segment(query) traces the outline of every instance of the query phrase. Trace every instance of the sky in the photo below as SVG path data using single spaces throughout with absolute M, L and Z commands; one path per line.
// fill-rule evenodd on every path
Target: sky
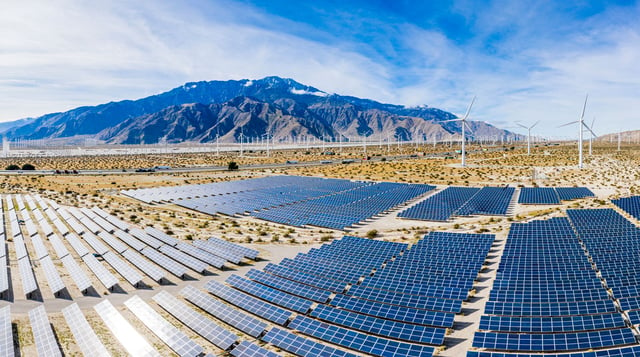
M 635 1 L 535 1 L 503 0 L 487 1 L 327 0 L 321 1 L 257 0 L 111 1 L 66 0 L 4 0 L 0 20 L 0 122 L 126 99 L 135 99 L 163 92 L 191 81 L 239 79 L 256 79 L 274 75 L 293 79 L 327 92 L 410 106 L 427 105 L 463 115 L 473 96 L 478 97 L 469 117 L 509 130 L 526 133 L 518 124 L 528 126 L 540 121 L 531 134 L 554 138 L 576 138 L 578 126 L 557 127 L 580 118 L 585 96 L 589 95 L 584 120 L 599 135 L 624 130 L 640 129 L 640 15 L 640 4 Z

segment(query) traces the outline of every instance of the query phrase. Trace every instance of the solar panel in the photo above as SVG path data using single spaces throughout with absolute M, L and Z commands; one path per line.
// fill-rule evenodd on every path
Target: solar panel
M 102 228 L 95 223 L 90 219 L 87 217 L 82 217 L 78 220 L 85 226 L 86 229 L 84 229 L 85 232 L 89 232 L 95 234 L 99 233 L 102 229 Z M 79 232 L 76 233 L 80 234 Z
M 105 245 L 94 235 L 90 233 L 85 233 L 82 237 L 93 249 L 98 254 L 102 255 L 108 252 L 109 250 L 106 245 Z
M 121 254 L 126 250 L 128 249 L 121 241 L 117 239 L 113 236 L 112 235 L 105 232 L 101 232 L 98 234 L 98 238 L 99 237 L 118 253 Z
M 186 286 L 180 293 L 187 300 L 210 314 L 243 332 L 253 337 L 257 337 L 266 330 L 267 324 L 259 320 L 241 312 L 231 307 L 191 286 Z
M 72 247 L 80 257 L 84 257 L 85 255 L 89 254 L 89 251 L 84 244 L 81 243 L 80 239 L 76 236 L 72 234 L 69 234 L 63 237 L 69 242 Z
M 13 240 L 14 242 L 14 246 L 16 255 L 16 259 L 20 260 L 26 257 L 28 257 L 28 253 L 27 253 L 25 244 L 21 234 L 14 236 Z
M 154 301 L 176 318 L 191 329 L 215 345 L 224 350 L 229 349 L 237 340 L 237 336 L 229 331 L 216 324 L 211 320 L 193 310 L 175 297 L 166 291 L 162 291 L 153 297 Z
M 69 254 L 69 253 L 66 247 L 62 242 L 61 238 L 56 234 L 55 234 L 48 237 L 50 243 L 51 243 L 58 258 L 62 258 Z
M 0 308 L 0 355 L 9 357 L 13 357 L 14 355 L 13 333 L 11 319 L 10 309 L 10 305 Z
M 155 238 L 147 234 L 143 231 L 139 229 L 135 228 L 134 228 L 129 231 L 131 235 L 148 245 L 154 249 L 159 249 L 163 244 L 164 243 Z
M 289 325 L 290 328 L 331 343 L 366 353 L 383 356 L 388 355 L 413 356 L 431 356 L 435 350 L 433 347 L 422 345 L 402 342 L 378 337 L 357 332 L 321 322 L 301 315 L 298 315 Z
M 199 273 L 204 273 L 207 269 L 208 265 L 180 251 L 173 247 L 166 245 L 162 245 L 159 250 L 164 254 L 170 257 L 180 263 L 186 266 Z
M 222 269 L 226 260 L 191 245 L 191 244 L 180 242 L 174 247 L 179 250 L 192 256 L 206 263 L 219 269 Z
M 187 268 L 166 256 L 162 254 L 150 247 L 146 247 L 140 252 L 145 256 L 159 266 L 168 271 L 172 274 L 182 279 L 187 273 Z
M 18 266 L 20 271 L 23 291 L 26 296 L 28 296 L 32 293 L 38 290 L 37 284 L 35 278 L 30 261 L 27 256 L 23 258 L 18 260 Z
M 91 254 L 88 254 L 82 257 L 82 259 L 89 268 L 96 276 L 101 283 L 108 289 L 113 288 L 118 282 L 117 278 L 112 274 Z
M 114 234 L 114 235 L 132 248 L 136 250 L 137 251 L 141 251 L 146 245 L 141 242 L 140 241 L 129 234 L 123 231 L 118 230 Z
M 36 224 L 27 216 L 25 220 L 25 227 L 29 237 L 36 235 L 38 232 Z
M 167 234 L 152 227 L 145 227 L 144 233 L 145 233 L 159 240 L 168 245 L 173 246 L 177 245 L 179 242 L 178 240 L 168 235 Z
M 312 301 L 300 298 L 277 290 L 242 278 L 240 276 L 233 274 L 226 280 L 230 285 L 247 293 L 273 303 L 303 314 L 309 311 L 313 303 Z
M 274 327 L 266 335 L 261 338 L 264 341 L 272 344 L 277 347 L 296 355 L 307 357 L 324 356 L 347 357 L 356 357 L 356 355 L 333 347 L 326 344 L 322 344 L 294 334 L 286 330 Z
M 133 296 L 124 303 L 151 331 L 180 356 L 196 356 L 203 353 L 204 349 L 170 323 L 137 296 Z
M 103 300 L 102 302 L 94 306 L 94 308 L 111 332 L 130 355 L 137 356 L 161 356 L 131 325 L 117 310 L 108 300 Z
M 99 216 L 96 216 L 92 218 L 88 218 L 90 219 L 99 226 L 103 230 L 111 234 L 117 229 L 117 228 L 103 218 Z M 84 219 L 86 220 L 82 220 L 84 224 L 88 220 Z
M 94 214 L 106 219 L 110 214 L 99 207 L 97 206 L 95 206 L 90 209 L 94 212 Z
M 208 292 L 230 303 L 267 320 L 283 326 L 288 320 L 292 314 L 290 311 L 281 308 L 270 304 L 229 287 L 213 280 L 210 280 L 205 286 Z
M 103 217 L 105 220 L 118 229 L 123 230 L 121 231 L 126 231 L 129 229 L 129 225 L 125 222 L 111 215 L 107 215 L 106 217 Z
M 39 260 L 49 255 L 48 251 L 39 235 L 35 235 L 31 237 L 31 242 L 34 247 L 36 258 Z
M 67 255 L 61 259 L 63 264 L 71 276 L 76 285 L 80 291 L 84 291 L 93 285 L 90 280 L 85 273 L 71 255 Z
M 245 340 L 236 346 L 230 353 L 232 356 L 239 357 L 277 357 L 281 355 L 263 348 L 255 344 Z
M 296 282 L 254 269 L 252 269 L 244 276 L 261 284 L 275 288 L 282 291 L 324 304 L 329 298 L 332 293 L 330 291 L 318 289 L 307 285 Z
M 198 248 L 220 257 L 235 264 L 240 264 L 243 257 L 236 253 L 230 252 L 226 249 L 217 247 L 211 244 L 207 241 L 198 240 L 194 240 L 193 245 Z
M 47 237 L 54 233 L 53 229 L 46 220 L 45 221 L 43 216 L 43 219 L 37 223 L 39 224 L 41 229 L 44 234 L 45 237 Z
M 29 318 L 38 355 L 43 356 L 62 356 L 60 348 L 58 345 L 50 323 L 43 305 L 41 305 L 29 311 Z
M 231 251 L 239 253 L 250 259 L 255 260 L 260 252 L 254 249 L 250 248 L 231 242 L 225 240 L 220 238 L 214 237 L 210 237 L 207 241 L 214 244 L 218 245 L 222 248 L 226 248 Z
M 76 302 L 62 309 L 63 315 L 80 349 L 85 356 L 102 356 L 106 357 L 110 355 L 106 348 L 99 339 L 94 331 L 82 313 Z
M 154 281 L 158 282 L 165 278 L 165 274 L 162 270 L 152 263 L 143 258 L 140 254 L 128 249 L 122 254 L 125 258 L 139 269 L 149 276 Z
M 103 255 L 104 260 L 108 262 L 111 266 L 133 286 L 138 286 L 142 282 L 143 278 L 138 272 L 116 255 L 112 252 L 108 252 Z
M 55 295 L 66 288 L 61 278 L 50 257 L 47 256 L 39 261 L 43 269 L 51 292 Z
M 69 230 L 65 224 L 60 220 L 54 220 L 53 223 L 56 228 L 60 234 L 64 236 L 68 234 L 69 232 Z
M 9 290 L 9 286 L 8 267 L 4 264 L 0 264 L 0 294 L 2 294 L 7 291 Z

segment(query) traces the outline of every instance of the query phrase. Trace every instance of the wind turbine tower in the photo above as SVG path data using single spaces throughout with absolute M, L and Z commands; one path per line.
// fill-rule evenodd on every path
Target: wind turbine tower
M 578 166 L 581 170 L 583 167 L 583 133 L 585 128 L 591 132 L 595 137 L 595 133 L 584 123 L 584 116 L 587 102 L 588 98 L 588 94 L 587 93 L 584 103 L 581 115 L 579 120 L 568 123 L 560 126 L 561 127 L 570 125 L 578 123 L 579 135 L 578 147 L 579 155 L 579 161 Z
M 531 143 L 531 130 L 540 122 L 538 121 L 529 127 L 527 127 L 521 124 L 517 123 L 519 126 L 528 130 L 527 143 L 527 155 L 530 155 Z
M 466 140 L 465 127 L 469 128 L 471 130 L 467 123 L 467 119 L 470 113 L 470 111 L 475 101 L 476 97 L 474 96 L 468 108 L 464 117 L 445 121 L 442 122 L 453 122 L 460 121 L 461 123 L 462 140 L 461 147 L 461 166 L 464 167 L 466 166 L 466 157 L 465 144 Z

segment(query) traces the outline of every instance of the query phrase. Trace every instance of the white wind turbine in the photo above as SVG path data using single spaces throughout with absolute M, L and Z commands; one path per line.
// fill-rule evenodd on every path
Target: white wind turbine
M 442 121 L 445 122 L 450 122 L 461 121 L 461 131 L 462 135 L 461 152 L 462 155 L 461 160 L 461 166 L 464 167 L 466 166 L 466 157 L 465 144 L 466 140 L 465 127 L 470 129 L 467 123 L 467 119 L 469 115 L 471 109 L 475 101 L 476 97 L 474 96 L 470 104 L 464 117 L 450 120 Z
M 538 121 L 529 127 L 527 127 L 521 124 L 517 123 L 515 123 L 519 126 L 528 130 L 527 143 L 527 154 L 530 155 L 531 141 L 531 130 L 540 122 Z
M 579 162 L 578 167 L 583 169 L 583 133 L 585 128 L 590 131 L 592 135 L 596 136 L 594 132 L 584 122 L 584 116 L 587 102 L 588 98 L 588 94 L 587 93 L 583 107 L 582 113 L 579 120 L 568 123 L 560 126 L 561 127 L 571 125 L 579 122 L 578 129 L 579 127 L 579 139 L 578 143 L 579 157 Z

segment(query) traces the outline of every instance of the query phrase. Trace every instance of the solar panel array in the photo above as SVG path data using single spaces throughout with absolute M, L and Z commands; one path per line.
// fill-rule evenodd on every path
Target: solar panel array
M 588 197 L 595 197 L 592 191 L 585 187 L 525 187 L 520 190 L 520 195 L 518 199 L 518 204 L 541 205 L 556 205 L 562 203 L 559 201 L 572 200 Z
M 640 244 L 640 229 L 613 209 L 592 209 L 590 210 L 568 210 L 567 213 L 579 237 L 589 252 L 595 265 L 605 282 L 622 309 L 628 317 L 631 323 L 635 325 L 640 324 L 640 270 L 638 266 L 640 259 L 637 254 Z
M 233 275 L 227 279 L 227 285 L 210 280 L 205 287 L 209 293 L 231 304 L 233 308 L 193 288 L 185 288 L 182 292 L 186 299 L 223 321 L 242 331 L 294 354 L 306 356 L 349 354 L 330 345 L 334 345 L 371 355 L 430 355 L 443 343 L 448 328 L 453 328 L 454 315 L 461 310 L 462 301 L 466 299 L 494 241 L 494 235 L 431 233 L 410 249 L 407 244 L 372 240 L 348 236 L 298 255 L 293 259 L 285 259 L 279 264 L 269 264 L 264 271 L 252 270 L 243 277 Z M 235 310 L 236 308 L 323 341 L 321 344 L 279 328 L 272 328 L 265 334 L 266 324 L 246 314 Z M 457 270 L 463 278 L 455 276 Z
M 357 182 L 347 180 L 292 176 L 273 176 L 246 180 L 177 187 L 131 190 L 125 191 L 121 193 L 146 202 L 170 202 L 208 214 L 216 214 L 220 213 L 230 215 L 249 213 L 255 217 L 279 223 L 297 226 L 311 225 L 337 229 L 342 229 L 377 215 L 429 191 L 435 187 L 427 185 L 392 183 Z
M 180 356 L 197 356 L 203 353 L 204 349 L 182 332 L 176 327 L 170 323 L 154 310 L 137 295 L 124 302 L 129 310 L 131 310 L 139 320 L 166 344 Z
M 611 200 L 613 204 L 614 204 L 635 218 L 640 220 L 640 196 L 633 196 Z
M 29 311 L 29 318 L 38 355 L 43 356 L 62 356 L 62 354 L 45 311 L 44 306 L 41 305 Z
M 13 333 L 11 319 L 10 309 L 11 309 L 10 305 L 0 308 L 0 355 L 10 357 L 14 357 Z
M 572 219 L 560 218 L 512 224 L 485 311 L 473 341 L 473 347 L 496 352 L 486 355 L 497 356 L 508 352 L 529 353 L 554 353 L 618 347 L 636 343 L 635 336 L 614 304 L 592 266 L 572 226 L 574 215 L 582 216 L 587 209 L 568 214 Z
M 112 334 L 126 350 L 130 355 L 137 356 L 161 356 L 157 351 L 118 311 L 108 300 L 104 300 L 93 307 Z
M 448 187 L 441 191 L 421 202 L 399 213 L 398 217 L 418 220 L 441 221 L 446 221 L 458 210 L 480 192 L 481 188 L 469 187 Z M 463 214 L 474 214 L 467 210 L 475 211 L 474 206 L 470 204 Z M 477 204 L 481 204 L 485 200 L 479 200 Z
M 92 328 L 84 316 L 76 303 L 75 303 L 63 309 L 62 310 L 63 315 L 82 353 L 87 356 L 102 356 L 106 357 L 111 355 L 109 353 Z

